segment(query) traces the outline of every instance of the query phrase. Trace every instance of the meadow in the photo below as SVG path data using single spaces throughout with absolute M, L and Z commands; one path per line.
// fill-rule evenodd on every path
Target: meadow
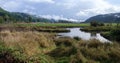
M 30 26 L 34 27 L 34 26 L 47 27 L 79 27 L 86 26 L 90 26 L 90 24 L 88 23 L 12 23 L 8 24 L 7 25 L 5 24 L 1 24 L 1 26 Z

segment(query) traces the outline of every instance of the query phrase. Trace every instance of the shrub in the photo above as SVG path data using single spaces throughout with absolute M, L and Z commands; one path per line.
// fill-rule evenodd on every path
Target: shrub
M 91 23 L 90 21 L 90 25 L 94 27 L 100 26 L 104 26 L 104 23 L 100 23 L 96 21 L 92 21 Z
M 80 40 L 82 39 L 80 38 L 76 36 L 77 37 L 73 37 L 74 39 L 79 41 Z
M 112 39 L 118 41 L 120 41 L 120 37 L 119 39 L 120 35 L 120 29 L 116 28 L 117 29 L 114 29 L 110 32 L 111 34 Z

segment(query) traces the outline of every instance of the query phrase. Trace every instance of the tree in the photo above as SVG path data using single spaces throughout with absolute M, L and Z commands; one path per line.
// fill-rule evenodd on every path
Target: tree
M 91 23 L 90 21 L 90 25 L 94 27 L 100 26 L 104 26 L 104 23 L 100 23 L 96 21 L 92 21 Z
M 0 23 L 3 23 L 4 21 L 3 17 L 0 16 Z
M 97 27 L 98 23 L 99 22 L 93 21 L 89 23 L 91 24 L 90 25 L 94 27 Z
M 28 22 L 32 22 L 32 17 L 28 17 Z
M 115 41 L 120 41 L 120 37 L 119 39 L 120 35 L 120 29 L 118 28 L 116 28 L 112 30 L 111 29 L 110 33 L 112 37 L 112 39 L 117 40 Z
M 7 24 L 9 20 L 9 17 L 6 13 L 4 16 L 4 20 Z

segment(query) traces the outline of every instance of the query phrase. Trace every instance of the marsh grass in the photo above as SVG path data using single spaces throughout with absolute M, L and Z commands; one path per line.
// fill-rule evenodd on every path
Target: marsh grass
M 82 40 L 82 39 L 78 41 L 79 40 L 75 41 L 77 40 L 70 38 L 68 38 L 64 37 L 66 38 L 62 38 L 56 39 L 59 41 L 55 41 L 59 43 L 60 42 L 67 42 L 71 44 L 71 46 L 62 46 L 67 44 L 58 45 L 60 46 L 58 47 L 54 50 L 49 53 L 49 55 L 55 58 L 58 58 L 55 60 L 60 61 L 62 61 L 63 59 L 61 59 L 67 57 L 67 59 L 65 59 L 64 60 L 63 63 L 65 62 L 68 63 L 119 63 L 120 61 L 119 62 L 120 56 L 120 52 L 118 51 L 120 51 L 119 47 L 120 49 L 120 44 L 115 42 L 113 43 L 103 43 L 98 40 L 94 39 L 88 40 Z
M 114 27 L 108 26 L 99 26 L 97 27 L 85 27 L 80 29 L 80 30 L 88 32 L 100 32 L 107 31 L 111 31 L 109 30 L 116 28 L 113 26 Z
M 8 61 L 6 62 L 11 61 L 13 63 L 16 61 L 18 61 L 17 63 L 51 63 L 120 63 L 120 44 L 116 42 L 110 43 L 103 43 L 98 40 L 94 39 L 88 40 L 84 40 L 76 38 L 64 37 L 55 38 L 54 34 L 40 32 L 34 31 L 13 31 L 5 30 L 0 32 L 0 41 L 1 39 L 0 46 L 0 62 L 3 62 L 3 60 Z M 9 58 L 5 57 L 8 56 L 9 56 Z M 13 60 L 10 60 L 11 59 Z
M 0 34 L 1 35 L 0 38 L 5 44 L 6 47 L 13 47 L 18 48 L 24 51 L 24 53 L 28 55 L 29 56 L 36 55 L 34 54 L 41 53 L 45 53 L 50 50 L 54 48 L 55 46 L 55 45 L 52 39 L 51 40 L 52 36 L 51 35 L 46 33 L 32 32 L 33 31 L 27 32 L 11 32 L 7 30 L 5 31 L 1 31 Z

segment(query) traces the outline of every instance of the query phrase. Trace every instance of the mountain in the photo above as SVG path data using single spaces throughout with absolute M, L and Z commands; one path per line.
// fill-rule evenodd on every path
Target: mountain
M 120 13 L 112 13 L 108 14 L 104 14 L 91 17 L 84 22 L 87 22 L 88 23 L 92 21 L 102 22 L 109 23 L 113 23 L 120 22 Z
M 0 7 L 0 12 L 8 12 L 6 11 Z
M 26 13 L 14 12 L 9 12 L 1 8 L 0 9 L 0 23 L 4 23 L 13 22 L 50 22 L 50 20 L 48 19 L 43 18 L 34 16 L 35 15 L 31 15 Z
M 0 23 L 7 23 L 14 22 L 12 23 L 21 22 L 44 22 L 57 23 L 70 23 L 70 21 L 64 20 L 59 20 L 57 21 L 53 19 L 49 19 L 41 17 L 35 16 L 36 15 L 31 15 L 26 13 L 14 12 L 10 12 L 5 10 L 1 8 L 0 9 Z

